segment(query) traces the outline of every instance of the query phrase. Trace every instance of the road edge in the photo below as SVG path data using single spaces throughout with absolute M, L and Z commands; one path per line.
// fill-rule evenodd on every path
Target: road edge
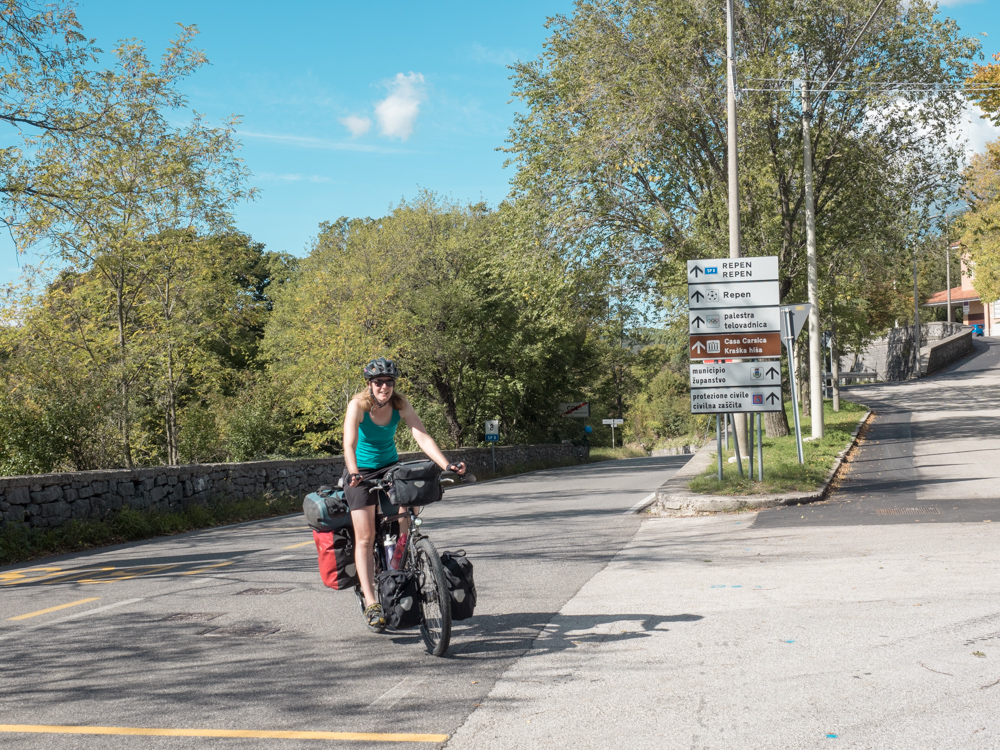
M 715 445 L 710 443 L 702 447 L 691 460 L 655 491 L 654 496 L 642 511 L 649 515 L 671 517 L 700 515 L 710 513 L 727 513 L 819 501 L 824 498 L 850 450 L 856 445 L 860 431 L 873 415 L 873 410 L 868 410 L 860 419 L 844 449 L 839 452 L 821 487 L 814 491 L 771 494 L 732 496 L 699 494 L 692 491 L 686 486 L 692 478 L 702 473 L 714 461 Z

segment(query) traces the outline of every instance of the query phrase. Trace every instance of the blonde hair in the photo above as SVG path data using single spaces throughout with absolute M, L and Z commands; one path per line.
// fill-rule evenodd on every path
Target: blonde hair
M 361 406 L 365 411 L 370 413 L 376 405 L 370 385 L 369 386 L 355 394 L 354 398 L 358 399 Z M 407 402 L 404 396 L 396 391 L 394 382 L 392 394 L 390 397 L 390 402 L 393 409 L 400 410 L 404 408 Z

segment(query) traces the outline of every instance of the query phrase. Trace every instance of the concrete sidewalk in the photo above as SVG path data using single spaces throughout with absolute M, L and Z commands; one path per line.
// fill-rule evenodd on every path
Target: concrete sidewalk
M 1000 747 L 1000 575 L 1000 526 L 993 524 L 933 524 L 753 529 L 754 514 L 645 521 L 632 542 L 564 607 L 529 652 L 511 667 L 447 745 L 450 750 L 496 748 L 802 748 L 839 746 L 857 748 L 991 748 Z

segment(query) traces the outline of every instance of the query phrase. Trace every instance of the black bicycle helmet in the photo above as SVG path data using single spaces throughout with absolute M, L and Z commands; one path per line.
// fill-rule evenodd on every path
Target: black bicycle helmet
M 378 358 L 368 363 L 363 370 L 363 374 L 366 382 L 379 377 L 386 377 L 394 379 L 398 379 L 400 375 L 398 368 L 394 362 L 385 358 Z

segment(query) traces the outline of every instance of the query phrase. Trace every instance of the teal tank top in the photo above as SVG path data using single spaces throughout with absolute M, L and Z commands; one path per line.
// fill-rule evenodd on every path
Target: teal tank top
M 356 449 L 356 460 L 359 468 L 380 468 L 399 461 L 394 438 L 400 418 L 399 410 L 393 409 L 389 424 L 385 426 L 378 425 L 371 420 L 369 413 L 365 410 L 363 418 L 359 425 L 359 437 Z

